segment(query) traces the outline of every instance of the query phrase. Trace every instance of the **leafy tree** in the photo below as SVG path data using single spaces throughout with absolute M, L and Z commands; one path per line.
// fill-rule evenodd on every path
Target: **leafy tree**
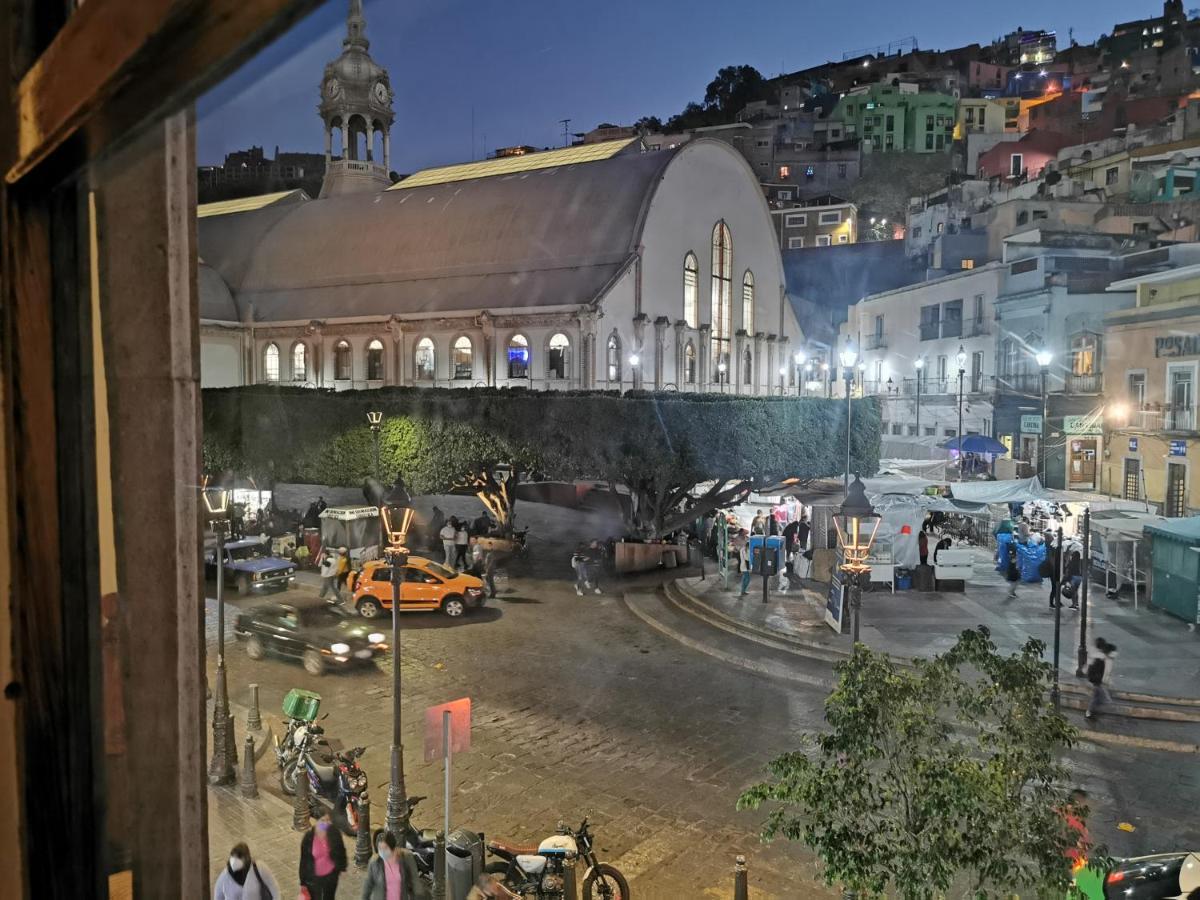
M 637 120 L 635 126 L 640 133 L 661 133 L 664 129 L 663 123 L 659 117 L 655 116 L 645 116 Z
M 950 156 L 946 153 L 892 153 L 878 152 L 863 155 L 862 177 L 850 187 L 848 198 L 858 206 L 860 223 L 872 216 L 897 223 L 905 222 L 910 199 L 943 188 L 950 171 Z
M 1031 889 L 1065 894 L 1071 879 L 1066 855 L 1082 841 L 1066 822 L 1065 812 L 1084 817 L 1087 811 L 1066 797 L 1067 770 L 1060 759 L 1076 740 L 1076 730 L 1049 706 L 1046 695 L 1053 667 L 1042 659 L 1044 644 L 1031 639 L 1013 656 L 999 655 L 986 627 L 963 632 L 953 649 L 930 660 L 915 660 L 910 670 L 858 643 L 850 659 L 837 665 L 838 683 L 825 705 L 830 732 L 810 738 L 803 750 L 783 754 L 768 765 L 773 778 L 746 791 L 738 801 L 741 808 L 773 804 L 762 833 L 805 842 L 823 862 L 826 881 L 872 897 L 890 891 L 907 900 L 930 900 L 944 895 L 954 884 L 969 885 L 966 896 L 987 900 Z
M 710 111 L 700 104 L 695 102 L 689 102 L 682 112 L 669 118 L 666 124 L 666 131 L 671 132 L 679 132 L 691 129 L 705 127 L 711 124 L 716 124 L 712 119 Z
M 767 83 L 757 69 L 748 65 L 722 67 L 706 88 L 705 105 L 709 110 L 714 110 L 723 122 L 733 122 L 736 116 L 748 103 L 763 99 L 767 93 Z

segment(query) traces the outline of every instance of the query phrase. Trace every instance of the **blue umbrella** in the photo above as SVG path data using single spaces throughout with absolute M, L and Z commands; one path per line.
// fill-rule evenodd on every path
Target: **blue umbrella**
M 944 449 L 954 450 L 958 452 L 996 454 L 1005 454 L 1009 452 L 1006 446 L 993 438 L 982 435 L 967 435 L 949 439 L 939 446 Z

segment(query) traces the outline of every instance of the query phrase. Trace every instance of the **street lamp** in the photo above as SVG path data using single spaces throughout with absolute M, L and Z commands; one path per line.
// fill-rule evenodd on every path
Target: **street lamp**
M 640 355 L 636 353 L 632 353 L 628 359 L 631 370 L 632 385 L 634 390 L 640 389 Z
M 374 461 L 373 476 L 377 481 L 380 477 L 380 438 L 381 424 L 383 413 L 380 411 L 368 411 L 367 416 L 371 432 L 373 437 L 374 455 Z
M 206 475 L 202 487 L 202 495 L 208 519 L 216 540 L 215 555 L 216 571 L 217 627 L 217 663 L 212 726 L 213 746 L 207 777 L 211 785 L 231 784 L 235 779 L 234 760 L 235 746 L 230 713 L 224 655 L 225 632 L 224 625 L 224 543 L 229 523 L 228 515 L 229 491 L 219 484 L 212 484 Z
M 780 395 L 783 396 L 785 391 L 785 381 L 787 374 L 787 366 L 783 366 L 779 369 L 780 383 Z
M 958 427 L 957 432 L 959 475 L 959 481 L 963 481 L 963 452 L 962 448 L 963 432 L 963 395 L 964 379 L 967 356 L 964 348 L 961 344 L 956 356 L 956 360 L 958 368 Z
M 827 398 L 832 398 L 832 377 L 830 371 L 830 364 L 827 362 L 822 362 L 821 367 L 823 375 L 823 380 L 825 383 Z
M 381 541 L 386 541 L 385 555 L 390 567 L 390 580 L 392 587 L 392 727 L 390 778 L 386 804 L 386 830 L 401 842 L 410 816 L 404 776 L 402 734 L 400 627 L 400 611 L 404 569 L 408 561 L 407 536 L 414 514 L 410 496 L 401 478 L 397 478 L 394 486 L 385 493 L 378 480 L 369 484 L 368 493 L 371 500 L 379 508 Z
M 801 368 L 805 362 L 805 354 L 799 351 L 794 354 L 794 361 L 796 369 L 796 390 L 797 396 L 801 395 L 803 388 L 803 379 L 801 373 Z
M 1041 431 L 1040 436 L 1040 460 L 1039 473 L 1040 481 L 1045 487 L 1046 479 L 1046 448 L 1048 428 L 1047 424 L 1048 408 L 1047 380 L 1052 357 L 1051 353 L 1044 349 L 1036 353 L 1035 359 L 1040 369 L 1040 383 L 1042 403 Z
M 848 490 L 839 513 L 833 517 L 839 545 L 842 551 L 843 561 L 839 568 L 850 575 L 852 588 L 852 638 L 854 643 L 858 643 L 860 630 L 861 576 L 869 571 L 868 558 L 881 519 L 872 508 L 865 494 L 865 487 L 858 475 Z
M 722 387 L 722 394 L 726 388 L 724 386 L 727 380 L 725 374 L 727 370 L 727 366 L 724 361 L 718 363 L 717 369 L 718 371 L 718 380 Z
M 846 467 L 844 477 L 844 495 L 848 495 L 851 460 L 851 391 L 854 375 L 854 367 L 857 355 L 852 343 L 848 341 L 846 345 L 840 354 L 840 359 L 843 369 L 843 378 L 845 383 L 846 401 L 846 424 L 847 428 L 846 441 Z
M 918 357 L 914 362 L 914 367 L 916 370 L 916 409 L 915 424 L 918 436 L 920 436 L 920 408 L 923 370 L 925 362 L 923 357 Z

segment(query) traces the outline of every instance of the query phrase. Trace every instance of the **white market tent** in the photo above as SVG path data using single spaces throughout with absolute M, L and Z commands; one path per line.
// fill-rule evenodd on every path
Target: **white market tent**
M 1093 546 L 1093 558 L 1100 555 L 1105 577 L 1106 590 L 1117 593 L 1124 584 L 1132 585 L 1134 600 L 1134 608 L 1138 609 L 1138 592 L 1148 568 L 1146 554 L 1141 552 L 1145 526 L 1165 523 L 1168 519 L 1151 513 L 1117 509 L 1093 511 L 1091 515 L 1091 530 L 1094 537 Z M 1139 564 L 1139 552 L 1143 558 Z M 1102 541 L 1103 547 L 1097 546 Z

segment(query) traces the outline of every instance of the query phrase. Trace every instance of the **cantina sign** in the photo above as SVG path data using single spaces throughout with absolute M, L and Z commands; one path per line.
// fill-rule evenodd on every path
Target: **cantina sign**
M 1155 358 L 1170 358 L 1200 355 L 1200 335 L 1174 335 L 1176 336 L 1155 337 Z

